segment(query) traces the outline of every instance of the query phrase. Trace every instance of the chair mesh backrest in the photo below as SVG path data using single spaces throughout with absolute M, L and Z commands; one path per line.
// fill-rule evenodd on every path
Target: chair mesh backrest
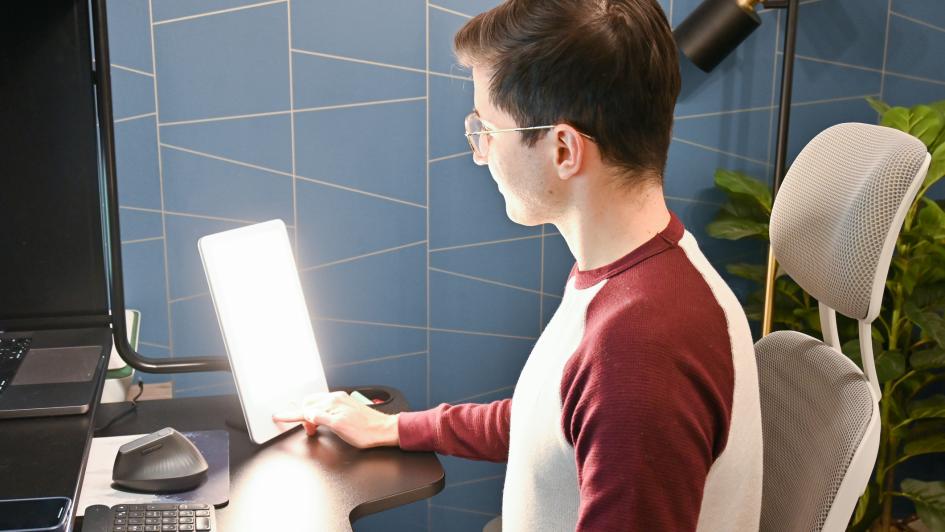
M 787 273 L 817 300 L 849 317 L 863 319 L 878 310 L 870 307 L 875 284 L 884 280 L 888 272 L 888 263 L 880 265 L 880 253 L 891 230 L 898 233 L 900 227 L 891 227 L 897 211 L 925 160 L 927 149 L 918 139 L 894 129 L 866 124 L 849 123 L 832 126 L 820 133 L 806 146 L 793 163 L 776 198 L 771 219 L 771 243 L 780 264 Z
M 863 439 L 873 413 L 873 402 L 869 383 L 858 369 L 844 356 L 818 340 L 794 331 L 777 331 L 763 338 L 755 345 L 759 376 L 764 452 L 764 473 L 761 522 L 761 531 L 820 531 L 854 454 Z

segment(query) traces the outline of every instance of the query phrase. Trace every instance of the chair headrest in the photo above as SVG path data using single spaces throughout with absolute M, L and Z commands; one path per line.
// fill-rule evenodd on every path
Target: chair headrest
M 771 217 L 770 234 L 774 254 L 784 270 L 806 291 L 822 303 L 851 318 L 871 322 L 879 314 L 885 282 L 896 241 L 905 216 L 925 176 L 930 160 L 925 145 L 913 136 L 891 128 L 859 123 L 843 123 L 826 129 L 809 142 L 791 166 L 776 197 Z

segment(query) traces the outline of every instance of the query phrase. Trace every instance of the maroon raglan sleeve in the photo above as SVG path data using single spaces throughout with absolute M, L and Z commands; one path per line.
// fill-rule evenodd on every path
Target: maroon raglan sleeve
M 562 427 L 566 438 L 575 451 L 580 497 L 577 531 L 626 530 L 696 530 L 705 481 L 711 465 L 724 446 L 731 404 L 699 365 L 687 362 L 687 357 L 669 351 L 663 342 L 651 342 L 637 338 L 631 342 L 625 338 L 596 345 L 610 350 L 574 353 L 561 377 Z
M 442 454 L 478 460 L 497 462 L 506 462 L 508 457 L 510 432 L 511 398 L 486 404 L 466 404 L 454 405 L 442 404 L 433 409 L 419 412 L 405 412 L 398 415 L 398 427 L 401 449 L 414 451 L 432 451 Z

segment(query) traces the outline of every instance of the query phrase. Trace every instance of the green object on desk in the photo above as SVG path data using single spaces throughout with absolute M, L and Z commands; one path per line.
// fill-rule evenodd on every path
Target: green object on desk
M 130 345 L 134 350 L 138 349 L 139 334 L 140 326 L 140 311 L 130 309 L 126 311 L 126 322 L 128 333 L 128 340 Z M 108 370 L 106 374 L 106 379 L 119 379 L 127 377 L 133 373 L 133 369 L 126 364 L 120 368 L 112 369 Z
M 374 404 L 372 400 L 368 398 L 356 390 L 349 393 L 350 396 L 354 398 L 363 404 L 370 405 Z

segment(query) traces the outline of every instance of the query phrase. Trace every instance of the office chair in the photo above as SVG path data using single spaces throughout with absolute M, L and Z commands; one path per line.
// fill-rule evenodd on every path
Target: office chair
M 794 161 L 775 200 L 770 222 L 771 245 L 781 268 L 818 302 L 824 342 L 795 331 L 776 331 L 755 344 L 759 375 L 764 451 L 764 470 L 761 523 L 762 531 L 844 531 L 858 499 L 868 483 L 877 455 L 881 425 L 878 403 L 881 393 L 872 354 L 871 325 L 878 315 L 894 247 L 905 216 L 923 182 L 931 159 L 922 142 L 907 134 L 887 127 L 848 122 L 830 127 L 811 140 Z M 859 342 L 864 372 L 840 352 L 836 321 L 836 311 L 858 321 Z

